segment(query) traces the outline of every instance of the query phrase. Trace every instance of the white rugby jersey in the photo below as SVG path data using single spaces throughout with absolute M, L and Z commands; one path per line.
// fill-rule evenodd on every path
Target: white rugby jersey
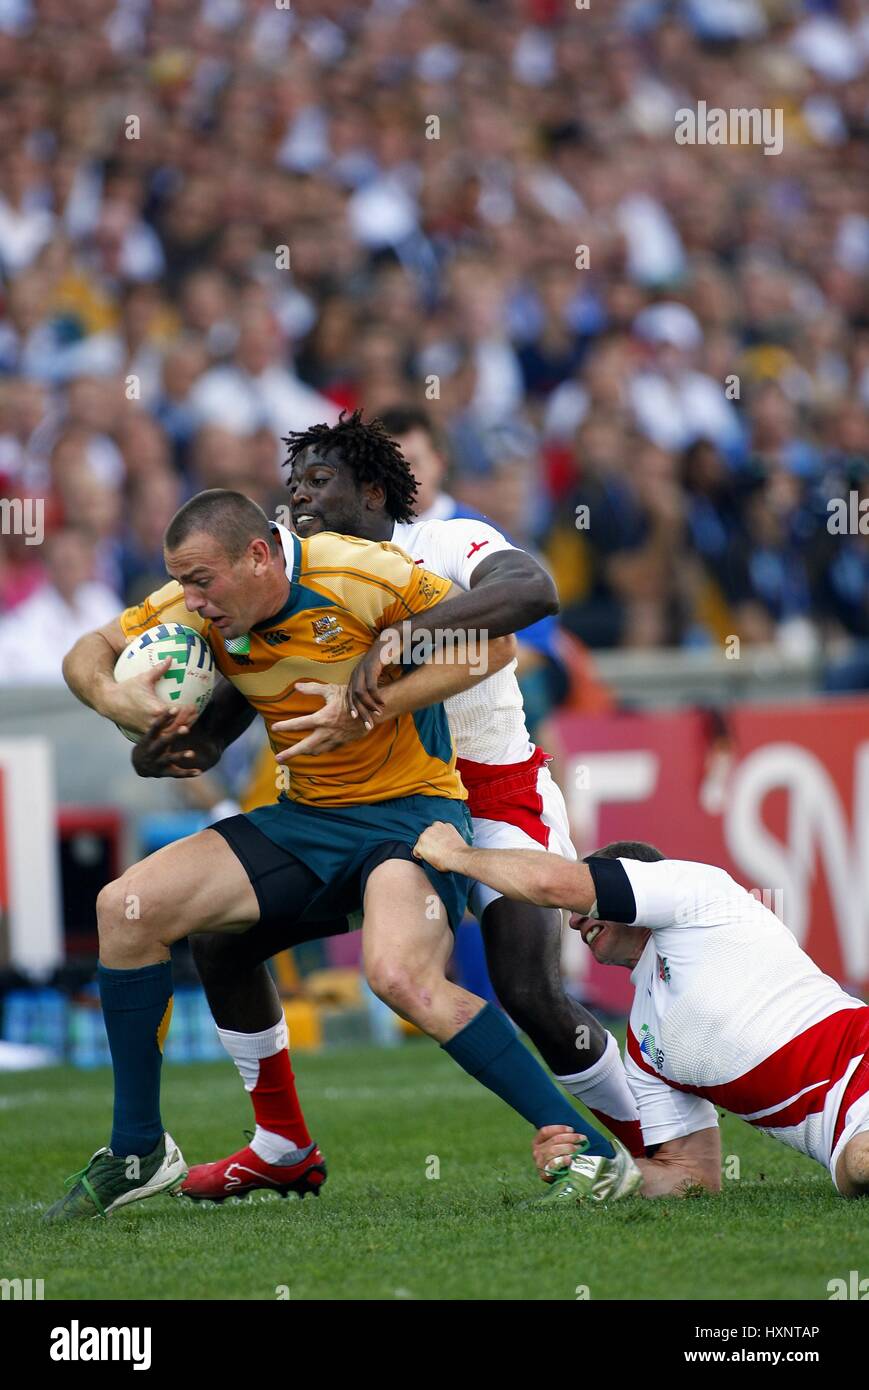
M 639 862 L 619 860 L 633 892 L 601 877 L 596 915 L 651 928 L 651 935 L 631 978 L 636 990 L 629 1021 L 626 1072 L 638 1105 L 645 1145 L 658 1144 L 717 1124 L 716 1106 L 722 1107 L 832 1169 L 846 1140 L 869 1126 L 869 1007 L 847 994 L 803 953 L 786 925 L 720 868 L 684 861 Z
M 523 700 L 515 674 L 516 661 L 443 703 L 460 758 L 487 764 L 510 764 L 527 761 L 534 749 L 525 722 Z M 487 523 L 461 518 L 395 524 L 392 541 L 427 569 L 448 579 L 464 590 L 469 589 L 471 576 L 478 564 L 495 552 L 514 548 L 501 533 Z

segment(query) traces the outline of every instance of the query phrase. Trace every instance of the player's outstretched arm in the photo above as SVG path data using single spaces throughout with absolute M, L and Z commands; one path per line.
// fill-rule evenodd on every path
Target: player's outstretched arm
M 547 907 L 566 907 L 588 915 L 595 903 L 596 891 L 590 871 L 585 863 L 568 861 L 544 851 L 524 850 L 486 850 L 467 845 L 453 826 L 437 821 L 425 830 L 414 847 L 414 856 L 424 860 L 440 871 L 461 873 L 494 889 L 509 898 Z
M 558 595 L 551 577 L 532 556 L 515 548 L 496 552 L 474 568 L 466 591 L 453 584 L 441 601 L 402 621 L 398 630 L 385 630 L 353 672 L 348 689 L 348 704 L 363 718 L 376 714 L 383 694 L 378 682 L 383 668 L 397 660 L 396 654 L 429 646 L 431 655 L 459 640 L 472 644 L 475 651 L 490 649 L 497 638 L 515 633 L 546 616 L 559 612 Z
M 100 628 L 86 634 L 77 641 L 64 658 L 63 676 L 72 693 L 82 702 L 104 717 L 133 731 L 143 733 L 165 710 L 165 706 L 155 692 L 156 684 L 171 664 L 171 656 L 155 666 L 149 671 L 120 684 L 114 680 L 114 665 L 128 643 L 118 618 Z

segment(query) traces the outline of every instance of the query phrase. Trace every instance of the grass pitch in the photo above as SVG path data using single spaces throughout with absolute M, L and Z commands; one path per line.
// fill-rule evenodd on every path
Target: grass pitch
M 81 1168 L 109 1133 L 111 1072 L 61 1069 L 5 1076 L 0 1081 L 0 1149 L 4 1155 L 0 1216 L 0 1277 L 43 1278 L 46 1299 L 408 1299 L 828 1299 L 827 1282 L 854 1269 L 869 1274 L 869 1203 L 848 1203 L 837 1197 L 824 1170 L 729 1117 L 723 1121 L 724 1190 L 721 1196 L 647 1202 L 636 1198 L 609 1208 L 521 1209 L 520 1203 L 542 1191 L 530 1165 L 530 1129 L 465 1075 L 435 1046 L 420 1039 L 395 1050 L 345 1050 L 293 1058 L 306 1114 L 330 1166 L 330 1178 L 319 1199 L 275 1198 L 202 1206 L 163 1196 L 127 1208 L 110 1218 L 62 1228 L 41 1226 L 41 1212 L 59 1195 L 65 1175 Z M 252 1123 L 249 1104 L 230 1062 L 164 1069 L 164 1120 L 190 1163 L 218 1158 L 245 1143 L 241 1130 Z

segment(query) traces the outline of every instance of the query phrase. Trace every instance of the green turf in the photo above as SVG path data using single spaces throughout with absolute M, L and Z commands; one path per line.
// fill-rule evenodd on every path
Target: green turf
M 827 1281 L 855 1269 L 869 1275 L 869 1204 L 842 1202 L 822 1169 L 730 1118 L 723 1124 L 723 1153 L 739 1159 L 739 1176 L 725 1179 L 722 1196 L 650 1202 L 637 1199 L 602 1209 L 522 1210 L 518 1204 L 542 1189 L 530 1168 L 529 1130 L 426 1040 L 392 1051 L 360 1050 L 296 1056 L 295 1063 L 309 1121 L 331 1167 L 322 1197 L 199 1206 L 161 1196 L 110 1217 L 63 1228 L 42 1226 L 41 1213 L 62 1190 L 62 1183 L 107 1137 L 111 1074 L 58 1069 L 3 1077 L 0 1083 L 0 1150 L 4 1154 L 0 1203 L 0 1277 L 43 1278 L 47 1299 L 275 1299 L 282 1285 L 293 1299 L 575 1299 L 583 1286 L 594 1299 L 827 1299 Z M 218 1158 L 244 1143 L 241 1130 L 251 1122 L 248 1102 L 229 1063 L 165 1068 L 164 1119 L 190 1162 Z M 434 1156 L 439 1162 L 440 1178 L 428 1178 Z

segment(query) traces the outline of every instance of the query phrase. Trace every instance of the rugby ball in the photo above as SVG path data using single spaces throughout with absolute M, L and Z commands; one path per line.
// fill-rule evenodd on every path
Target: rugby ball
M 131 642 L 119 656 L 114 669 L 115 681 L 122 682 L 143 674 L 171 656 L 172 662 L 156 684 L 155 692 L 168 708 L 191 707 L 198 718 L 211 699 L 216 679 L 214 658 L 210 647 L 196 631 L 181 624 L 169 622 L 149 629 Z M 142 735 L 118 725 L 124 735 L 133 742 L 139 742 Z

